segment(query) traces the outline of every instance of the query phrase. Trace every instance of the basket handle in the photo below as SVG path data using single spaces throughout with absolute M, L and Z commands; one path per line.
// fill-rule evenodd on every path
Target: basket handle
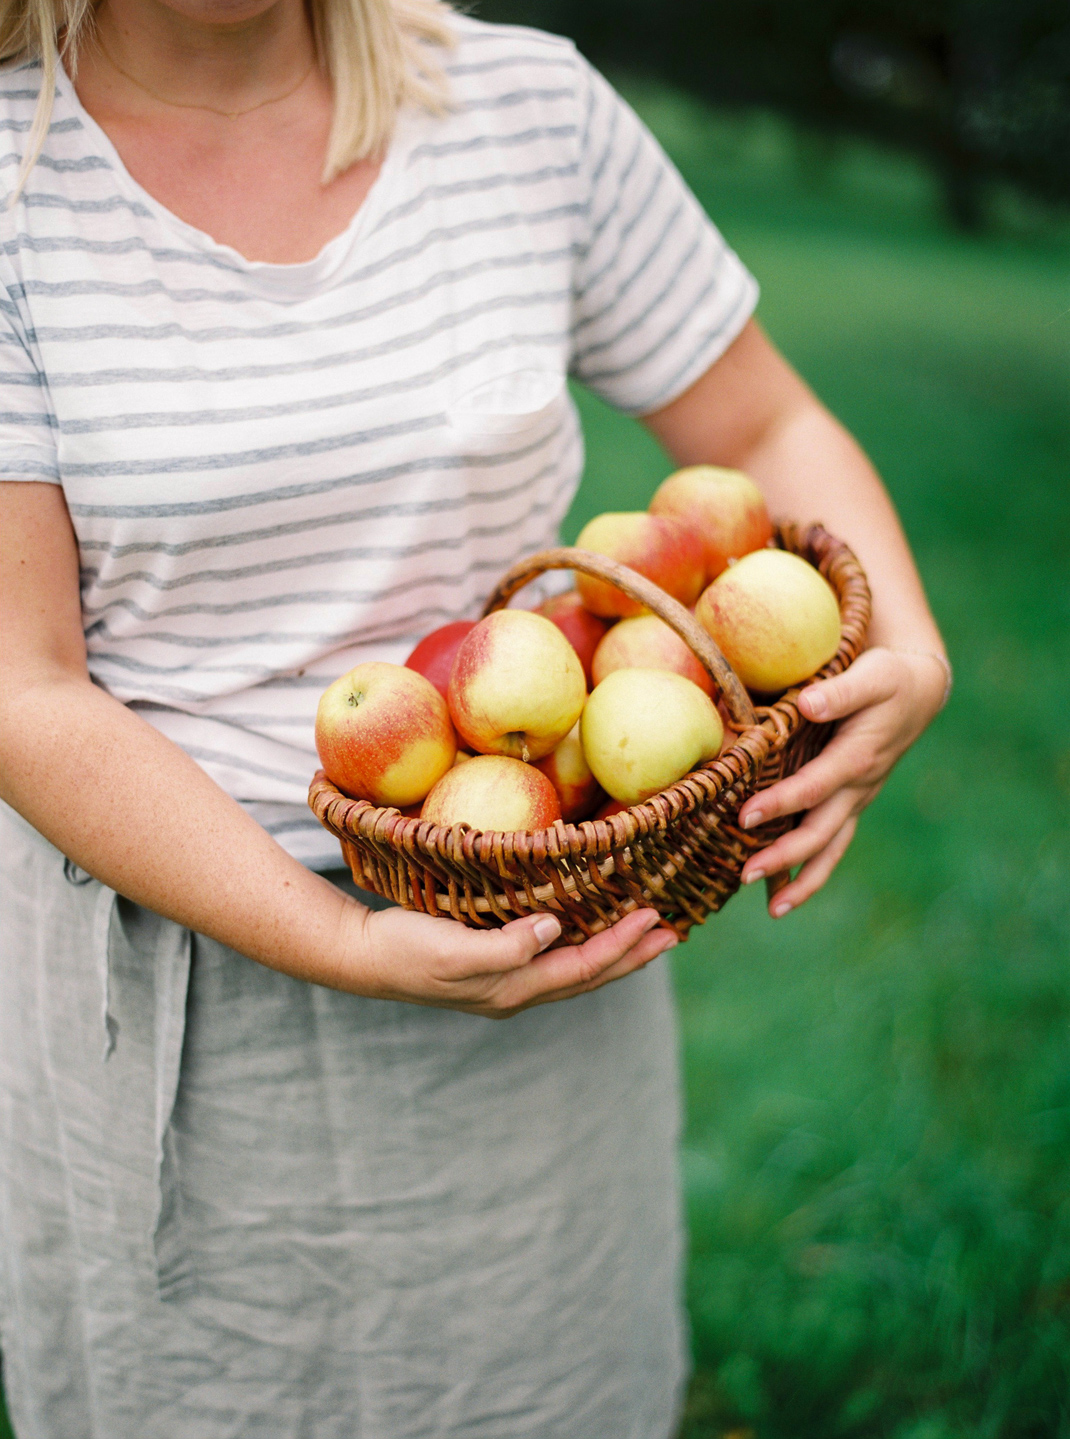
M 746 690 L 714 642 L 685 607 L 644 576 L 610 558 L 575 547 L 559 547 L 539 552 L 518 562 L 504 576 L 486 602 L 484 615 L 503 608 L 516 593 L 545 571 L 560 569 L 574 570 L 608 582 L 653 612 L 673 629 L 699 659 L 718 687 L 734 724 L 741 729 L 757 724 L 754 707 Z

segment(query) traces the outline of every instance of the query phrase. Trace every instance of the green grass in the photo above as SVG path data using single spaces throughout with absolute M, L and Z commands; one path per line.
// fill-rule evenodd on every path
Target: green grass
M 769 119 L 720 119 L 661 91 L 631 93 L 707 207 L 763 283 L 761 317 L 777 342 L 877 460 L 904 518 L 957 668 L 954 702 L 895 773 L 827 890 L 789 920 L 770 922 L 757 893 L 739 895 L 677 954 L 689 1112 L 684 1161 L 692 1242 L 689 1289 L 696 1367 L 684 1436 L 752 1434 L 757 1438 L 1036 1439 L 1070 1435 L 1070 518 L 1070 248 L 1064 227 L 1002 204 L 1000 227 L 984 239 L 959 238 L 941 225 L 936 191 L 923 171 L 871 149 L 816 146 Z M 588 441 L 588 479 L 568 531 L 601 508 L 643 504 L 668 463 L 635 425 L 581 396 Z
M 752 1432 L 756 1439 L 1059 1439 L 1070 1434 L 1070 530 L 1070 253 L 1066 230 L 998 195 L 999 230 L 984 239 L 960 239 L 941 227 L 937 191 L 924 170 L 861 146 L 828 147 L 766 118 L 720 119 L 663 91 L 631 92 L 704 202 L 763 283 L 762 319 L 786 353 L 877 459 L 902 513 L 957 665 L 954 703 L 899 768 L 826 891 L 788 921 L 769 922 L 758 894 L 740 895 L 677 955 L 690 1116 L 684 1158 L 693 1246 L 688 1288 L 697 1368 L 685 1429 L 686 1439 Z M 600 509 L 642 505 L 669 465 L 644 431 L 582 396 L 589 451 L 588 482 L 569 519 L 568 537 Z

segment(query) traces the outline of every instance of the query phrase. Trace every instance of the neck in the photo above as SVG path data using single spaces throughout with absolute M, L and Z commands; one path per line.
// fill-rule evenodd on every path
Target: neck
M 230 0 L 226 5 L 216 5 L 209 19 L 153 0 L 103 0 L 96 13 L 96 35 L 105 56 L 136 80 L 149 85 L 156 94 L 190 104 L 236 111 L 294 83 L 313 64 L 314 46 L 310 24 L 301 0 L 276 0 L 267 8 L 257 8 L 256 0 Z

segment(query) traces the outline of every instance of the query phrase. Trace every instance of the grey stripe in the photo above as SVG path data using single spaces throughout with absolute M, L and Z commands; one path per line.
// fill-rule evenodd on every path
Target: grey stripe
M 97 505 L 69 503 L 70 513 L 79 517 L 110 518 L 160 518 L 212 513 L 248 508 L 260 504 L 324 493 L 423 472 L 429 473 L 439 470 L 490 468 L 527 457 L 556 437 L 560 427 L 556 427 L 546 435 L 515 450 L 499 452 L 493 455 L 434 455 L 341 477 L 272 488 L 209 500 L 149 505 Z
M 716 282 L 712 275 L 688 308 L 670 330 L 660 336 L 648 350 L 625 366 L 596 371 L 583 371 L 585 382 L 592 384 L 638 371 L 671 342 L 693 320 L 695 311 L 713 293 Z M 731 322 L 732 315 L 738 310 L 738 301 L 731 314 L 722 320 L 714 330 L 707 335 L 706 343 L 716 338 Z M 679 373 L 683 373 L 688 366 L 681 366 Z M 576 373 L 581 374 L 578 366 Z
M 101 214 L 124 210 L 142 218 L 152 218 L 152 211 L 144 204 L 121 195 L 115 195 L 99 199 L 75 199 L 55 193 L 26 191 L 20 202 L 27 209 L 61 210 L 66 212 L 84 214 Z
M 449 271 L 432 277 L 407 292 L 398 292 L 356 310 L 328 317 L 316 317 L 307 321 L 279 322 L 266 326 L 244 327 L 230 325 L 191 329 L 174 322 L 156 325 L 97 324 L 88 326 L 38 327 L 28 333 L 30 341 L 76 343 L 106 339 L 126 339 L 144 342 L 180 338 L 198 343 L 239 341 L 254 343 L 269 339 L 285 338 L 351 326 L 379 316 L 429 293 L 449 280 Z M 438 318 L 431 325 L 376 347 L 365 346 L 359 352 L 362 357 L 370 357 L 421 342 L 439 332 L 443 327 L 458 324 L 485 312 L 488 305 L 498 308 L 511 304 L 528 305 L 559 300 L 567 293 L 563 288 L 526 295 L 500 295 L 459 312 Z
M 451 108 L 454 112 L 466 114 L 499 110 L 512 107 L 533 99 L 546 101 L 574 97 L 575 89 L 571 85 L 566 87 L 540 88 L 530 87 L 502 93 L 493 97 L 483 97 L 454 104 Z
M 426 142 L 414 147 L 408 154 L 407 163 L 426 156 L 438 158 L 463 153 L 469 153 L 488 148 L 504 148 L 531 143 L 540 139 L 566 139 L 577 133 L 577 127 L 573 124 L 565 124 L 558 126 L 538 126 L 505 135 L 483 134 L 460 140 L 437 142 Z
M 412 216 L 432 200 L 472 194 L 485 194 L 499 189 L 540 184 L 548 180 L 566 178 L 578 172 L 578 161 L 564 165 L 544 166 L 530 172 L 507 172 L 447 183 L 426 185 L 419 193 L 385 213 L 375 225 L 373 233 L 378 234 L 398 220 Z
M 105 158 L 95 155 L 89 155 L 74 159 L 52 157 L 43 152 L 36 161 L 36 165 L 56 173 L 81 173 L 93 171 L 109 170 L 111 167 Z M 9 152 L 0 156 L 0 169 L 17 168 L 21 165 L 23 156 L 17 152 Z
M 591 356 L 616 346 L 620 341 L 640 328 L 655 310 L 660 307 L 702 251 L 703 234 L 699 232 L 694 237 L 691 244 L 657 293 L 638 313 L 611 335 L 576 350 L 576 362 L 582 364 Z M 703 299 L 719 275 L 722 265 L 718 263 L 714 265 L 710 284 L 702 292 Z M 723 262 L 723 251 L 717 260 Z
M 429 276 L 418 286 L 393 292 L 375 303 L 340 315 L 319 316 L 302 324 L 234 329 L 232 334 L 242 339 L 317 331 L 376 316 L 430 293 L 442 285 L 488 271 L 516 269 L 532 264 L 550 263 L 568 256 L 575 246 L 543 251 L 529 250 L 505 253 L 471 262 L 467 265 L 438 271 Z M 138 298 L 160 294 L 176 304 L 208 302 L 214 304 L 254 304 L 263 297 L 249 290 L 216 291 L 204 288 L 176 288 L 156 277 L 132 282 L 108 281 L 94 279 L 52 281 L 36 280 L 8 285 L 7 292 L 12 299 L 41 295 L 56 299 L 96 295 Z M 216 337 L 217 331 L 181 331 L 190 338 Z M 17 305 L 6 306 L 0 296 L 0 306 L 18 316 Z
M 471 235 L 515 228 L 519 226 L 537 226 L 582 213 L 585 207 L 577 202 L 535 211 L 515 211 L 430 229 L 418 241 L 407 247 L 395 249 L 378 261 L 348 275 L 335 288 L 366 282 L 399 264 L 419 256 L 434 244 L 456 240 Z M 108 254 L 124 254 L 142 252 L 157 263 L 177 262 L 209 265 L 232 274 L 244 274 L 238 266 L 220 261 L 196 251 L 166 250 L 151 246 L 141 237 L 136 236 L 120 241 L 91 241 L 75 236 L 60 238 L 36 238 L 22 232 L 14 239 L 0 244 L 0 253 L 16 256 L 20 249 L 41 253 L 60 253 L 68 251 Z M 273 296 L 273 303 L 286 303 Z M 306 303 L 304 299 L 292 303 Z
M 76 116 L 64 120 L 54 121 L 49 125 L 48 134 L 52 135 L 77 131 L 83 128 L 80 120 Z M 32 119 L 21 120 L 9 119 L 0 120 L 0 132 L 26 133 L 31 130 L 33 123 Z
M 411 546 L 352 547 L 225 570 L 210 570 L 165 580 L 149 572 L 134 572 L 92 585 L 95 593 L 120 588 L 131 582 L 140 582 L 161 594 L 202 583 L 217 584 L 354 560 L 393 560 L 459 549 L 471 542 L 506 535 L 555 507 L 565 483 L 561 483 L 543 500 L 531 503 L 523 513 L 497 525 L 474 525 L 454 536 L 442 536 Z M 222 615 L 251 612 L 294 604 L 363 602 L 435 581 L 407 579 L 398 586 L 363 590 L 323 590 L 276 594 L 228 603 L 195 605 L 147 610 L 125 595 L 100 606 L 83 605 L 83 617 L 96 617 L 120 607 L 141 620 L 198 613 Z
M 725 319 L 695 347 L 685 363 L 680 364 L 663 386 L 651 396 L 635 413 L 648 415 L 678 395 L 681 381 L 693 367 L 698 357 L 715 344 L 724 334 L 738 323 L 741 312 L 749 311 L 756 298 L 753 285 L 745 285 Z M 724 353 L 722 347 L 718 353 Z
M 146 629 L 135 638 L 138 644 L 158 643 L 199 650 L 229 648 L 237 650 L 250 645 L 303 643 L 330 644 L 337 648 L 340 643 L 357 645 L 366 642 L 360 635 L 347 639 L 336 632 L 272 631 L 248 633 L 237 636 L 194 636 Z M 376 588 L 366 592 L 356 592 L 344 602 L 353 603 L 373 601 L 377 603 L 433 587 L 456 588 L 478 573 L 488 571 L 497 574 L 510 567 L 531 545 L 525 539 L 508 555 L 473 561 L 460 573 L 412 578 L 393 586 Z M 128 637 L 114 635 L 105 619 L 96 619 L 86 630 L 87 637 L 121 643 Z M 173 613 L 165 611 L 159 615 L 151 614 L 145 617 L 151 620 Z M 201 607 L 191 607 L 186 613 L 201 613 Z M 112 608 L 128 608 L 117 600 Z
M 414 518 L 434 514 L 449 514 L 476 504 L 487 505 L 504 503 L 550 476 L 565 463 L 574 445 L 569 443 L 534 474 L 525 474 L 515 485 L 486 491 L 467 490 L 465 494 L 422 501 L 398 502 L 316 517 L 221 537 L 215 536 L 174 545 L 160 541 L 118 546 L 79 540 L 80 550 L 106 554 L 113 560 L 132 554 L 159 553 L 176 556 L 275 539 L 320 528 L 339 528 L 345 525 L 366 524 L 386 518 Z M 331 557 L 358 557 L 356 551 L 326 551 L 310 556 L 297 556 L 265 562 L 262 566 L 230 570 L 206 570 L 194 575 L 163 581 L 149 571 L 128 571 L 113 580 L 101 581 L 101 569 L 87 566 L 82 569 L 83 580 L 101 590 L 114 588 L 131 580 L 141 580 L 161 590 L 175 588 L 199 578 L 228 579 L 241 574 L 273 572 L 306 564 L 327 562 Z M 416 552 L 408 547 L 368 547 L 359 558 L 394 558 Z
M 56 428 L 57 422 L 51 414 L 36 412 L 14 412 L 0 411 L 0 424 L 6 424 L 22 426 L 42 426 L 48 428 Z M 0 373 L 0 384 L 6 383 L 7 377 Z M 0 441 L 0 452 L 4 442 Z
M 290 772 L 267 767 L 232 753 L 207 749 L 200 746 L 185 746 L 181 746 L 189 756 L 199 761 L 223 764 L 250 774 L 280 780 L 287 783 L 305 783 L 307 775 L 301 772 Z
M 526 67 L 542 66 L 575 70 L 574 62 L 569 54 L 558 55 L 535 56 L 528 53 L 519 52 L 483 61 L 452 63 L 443 67 L 448 76 L 456 76 L 493 73 L 512 66 L 519 65 Z
M 629 275 L 618 283 L 613 298 L 596 311 L 578 320 L 574 326 L 573 334 L 605 317 L 617 302 L 625 296 L 633 285 L 644 273 L 685 211 L 685 206 L 682 199 L 669 215 L 653 242 L 638 264 Z M 602 268 L 589 278 L 576 295 L 576 304 L 580 303 L 605 276 L 619 257 L 612 254 Z
M 63 434 L 122 432 L 146 428 L 168 428 L 224 424 L 251 419 L 264 419 L 319 412 L 420 390 L 443 379 L 486 355 L 515 348 L 516 340 L 508 335 L 487 341 L 474 349 L 452 356 L 429 371 L 372 387 L 288 403 L 210 411 L 146 412 L 62 422 Z
M 492 502 L 512 498 L 524 488 L 537 483 L 555 469 L 566 464 L 578 446 L 579 435 L 570 425 L 565 435 L 566 442 L 561 452 L 532 475 L 525 474 L 516 485 L 490 490 L 466 489 L 465 494 L 431 500 L 402 502 L 365 507 L 358 510 L 338 511 L 279 524 L 176 543 L 148 541 L 117 545 L 79 536 L 79 549 L 84 552 L 103 553 L 116 560 L 134 554 L 158 553 L 176 557 L 199 551 L 230 547 L 355 523 L 368 523 L 385 518 L 407 518 L 465 508 L 471 503 Z M 100 572 L 89 570 L 88 575 L 94 577 Z

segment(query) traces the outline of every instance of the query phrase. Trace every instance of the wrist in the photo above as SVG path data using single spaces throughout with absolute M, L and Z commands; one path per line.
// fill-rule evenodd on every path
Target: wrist
M 942 693 L 936 710 L 936 714 L 944 709 L 952 693 L 954 678 L 953 668 L 947 655 L 943 648 L 932 648 L 896 645 L 887 647 L 894 653 L 906 656 L 911 656 L 930 661 L 939 669 L 943 682 Z

